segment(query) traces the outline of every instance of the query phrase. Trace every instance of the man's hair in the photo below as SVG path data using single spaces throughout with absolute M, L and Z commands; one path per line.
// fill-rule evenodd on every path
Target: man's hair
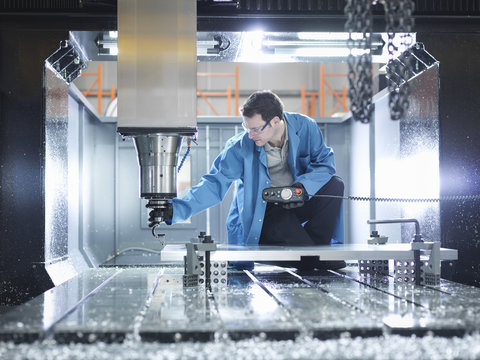
M 284 106 L 280 98 L 275 94 L 269 90 L 264 90 L 262 91 L 257 91 L 250 95 L 243 105 L 240 110 L 243 116 L 248 118 L 252 117 L 256 114 L 260 114 L 263 120 L 267 122 L 277 116 L 281 119 L 283 119 Z

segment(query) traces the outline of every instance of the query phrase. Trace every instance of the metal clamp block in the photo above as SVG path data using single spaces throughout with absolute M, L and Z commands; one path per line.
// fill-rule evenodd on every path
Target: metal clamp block
M 440 282 L 440 273 L 441 269 L 440 262 L 440 242 L 412 242 L 412 250 L 416 250 L 421 251 L 422 259 L 420 263 L 421 275 L 420 273 L 421 285 L 439 286 Z M 396 282 L 412 283 L 415 282 L 415 265 L 414 261 L 396 260 L 394 272 Z
M 422 261 L 422 284 L 425 285 L 436 286 L 440 285 L 441 266 L 440 255 L 440 242 L 427 242 L 429 243 L 424 243 L 425 247 L 424 251 L 430 253 L 428 259 L 429 260 Z
M 211 265 L 209 253 L 216 250 L 216 244 L 212 242 L 205 242 L 203 243 L 189 243 L 185 244 L 187 252 L 186 256 L 184 258 L 184 268 L 185 274 L 183 278 L 185 287 L 203 285 L 210 285 L 212 284 L 210 273 L 206 274 L 205 268 L 207 263 Z M 203 252 L 203 256 L 200 255 L 196 252 Z M 225 275 L 226 273 L 226 264 L 225 266 Z M 208 281 L 205 279 L 211 279 Z

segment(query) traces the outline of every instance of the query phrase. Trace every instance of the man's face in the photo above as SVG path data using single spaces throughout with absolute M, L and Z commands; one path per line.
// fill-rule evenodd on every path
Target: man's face
M 248 131 L 249 138 L 253 140 L 257 146 L 264 146 L 268 142 L 269 142 L 272 137 L 274 133 L 272 126 L 270 124 L 266 125 L 267 124 L 262 118 L 260 114 L 256 114 L 251 117 L 243 117 L 243 124 L 244 128 Z

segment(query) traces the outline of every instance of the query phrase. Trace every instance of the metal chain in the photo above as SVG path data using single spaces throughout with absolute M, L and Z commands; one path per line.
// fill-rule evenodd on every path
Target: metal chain
M 412 70 L 413 64 L 413 56 L 408 50 L 412 44 L 413 40 L 411 33 L 414 23 L 412 15 L 414 8 L 414 4 L 412 0 L 386 0 L 384 3 L 386 22 L 386 30 L 388 34 L 388 48 L 389 58 L 387 66 L 387 73 L 389 96 L 389 101 L 390 115 L 392 120 L 399 120 L 404 118 L 405 114 L 409 107 L 408 94 L 409 96 L 409 88 L 408 79 L 413 74 Z M 406 50 L 396 60 L 393 55 L 399 50 L 393 41 L 396 33 L 404 33 L 401 44 Z
M 429 202 L 452 201 L 476 201 L 480 200 L 480 194 L 475 195 L 462 195 L 442 196 L 438 198 L 385 198 L 367 197 L 349 196 L 327 195 L 309 195 L 310 198 L 313 197 L 336 198 L 345 200 L 362 201 L 388 202 Z
M 349 55 L 347 60 L 348 66 L 348 78 L 349 86 L 348 95 L 350 103 L 350 109 L 354 119 L 363 123 L 369 123 L 373 109 L 372 102 L 373 91 L 372 86 L 372 68 L 371 43 L 372 23 L 371 0 L 348 0 L 344 10 L 347 17 L 345 29 L 349 34 L 347 45 L 349 49 Z M 363 34 L 363 39 L 354 39 L 352 33 L 359 34 Z M 353 55 L 354 50 L 361 50 L 364 52 L 358 56 Z
M 372 84 L 372 59 L 370 51 L 371 44 L 372 22 L 371 4 L 377 2 L 370 0 L 347 0 L 344 11 L 347 17 L 345 29 L 349 34 L 347 44 L 350 51 L 347 61 L 348 65 L 348 78 L 349 86 L 348 95 L 353 118 L 364 123 L 369 123 L 373 109 L 372 100 L 373 93 Z M 413 73 L 413 57 L 409 51 L 405 51 L 400 57 L 394 60 L 394 54 L 399 50 L 393 41 L 396 33 L 403 33 L 401 45 L 407 49 L 412 45 L 413 39 L 411 33 L 414 22 L 412 15 L 415 3 L 411 0 L 383 0 L 387 26 L 389 59 L 387 67 L 388 88 L 390 93 L 389 98 L 389 107 L 392 120 L 402 119 L 409 107 L 408 97 L 409 93 L 408 79 Z M 352 33 L 363 34 L 363 39 L 352 38 Z M 363 53 L 357 56 L 352 53 L 356 50 L 363 50 Z

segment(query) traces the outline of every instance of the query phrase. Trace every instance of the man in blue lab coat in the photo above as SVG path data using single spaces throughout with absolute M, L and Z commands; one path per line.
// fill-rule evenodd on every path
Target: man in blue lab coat
M 271 91 L 257 91 L 249 97 L 241 109 L 245 131 L 228 140 L 223 150 L 215 160 L 209 173 L 203 176 L 199 184 L 191 188 L 182 199 L 176 198 L 172 200 L 173 208 L 172 223 L 184 220 L 222 201 L 231 184 L 237 180 L 237 192 L 231 206 L 227 221 L 228 239 L 229 244 L 242 245 L 265 245 L 300 246 L 327 245 L 333 243 L 343 243 L 343 213 L 341 198 L 329 197 L 305 197 L 304 202 L 280 205 L 265 202 L 262 198 L 262 190 L 269 187 L 294 186 L 307 194 L 343 196 L 344 185 L 341 179 L 335 175 L 334 152 L 324 142 L 322 133 L 314 120 L 304 115 L 285 112 L 280 98 Z

